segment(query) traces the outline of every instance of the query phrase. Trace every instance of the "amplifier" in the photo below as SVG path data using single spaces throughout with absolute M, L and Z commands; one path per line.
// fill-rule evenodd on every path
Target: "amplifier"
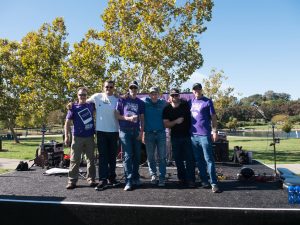
M 221 142 L 213 142 L 212 147 L 213 145 L 213 152 L 214 158 L 216 162 L 228 162 L 229 160 L 229 142 L 227 141 L 223 141 Z

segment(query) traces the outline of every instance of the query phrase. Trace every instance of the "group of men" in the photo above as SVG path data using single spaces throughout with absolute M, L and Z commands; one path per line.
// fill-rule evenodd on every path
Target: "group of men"
M 82 153 L 86 153 L 87 169 L 87 180 L 89 185 L 100 191 L 112 186 L 116 186 L 120 184 L 116 179 L 116 161 L 119 141 L 122 149 L 125 184 L 124 191 L 130 191 L 141 185 L 139 171 L 141 152 L 141 143 L 145 143 L 147 155 L 147 160 L 152 183 L 162 187 L 166 186 L 166 128 L 170 128 L 172 152 L 177 169 L 178 184 L 192 188 L 196 187 L 195 180 L 195 165 L 198 167 L 202 188 L 211 188 L 214 193 L 222 192 L 218 186 L 211 142 L 217 140 L 217 122 L 215 110 L 212 101 L 202 95 L 202 87 L 200 83 L 193 84 L 194 99 L 187 101 L 181 99 L 179 90 L 175 88 L 171 89 L 168 101 L 160 98 L 159 87 L 151 87 L 149 91 L 149 97 L 141 99 L 137 96 L 139 87 L 136 81 L 130 82 L 128 93 L 118 98 L 114 93 L 115 85 L 114 81 L 105 81 L 104 86 L 104 92 L 95 94 L 87 99 L 87 89 L 83 87 L 78 89 L 78 102 L 71 104 L 66 117 L 65 130 L 65 143 L 70 144 L 69 136 L 71 123 L 73 122 L 71 153 L 67 189 L 75 189 L 78 179 L 79 167 Z M 94 130 L 96 130 L 97 144 L 99 155 L 99 183 L 96 183 L 96 174 L 94 154 Z M 96 129 L 94 125 L 93 113 L 96 109 Z

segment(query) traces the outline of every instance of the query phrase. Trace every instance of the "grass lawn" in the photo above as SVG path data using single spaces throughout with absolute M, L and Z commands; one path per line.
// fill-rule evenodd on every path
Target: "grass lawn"
M 36 150 L 39 146 L 41 143 L 41 138 L 26 138 L 28 139 L 24 139 L 20 140 L 21 144 L 15 144 L 14 141 L 10 140 L 3 140 L 2 149 L 3 147 L 4 151 L 0 151 L 0 158 L 20 159 L 24 159 L 28 160 L 33 159 L 35 158 Z M 62 142 L 62 137 L 46 137 L 45 139 L 45 143 L 50 140 L 54 140 L 58 142 Z
M 9 169 L 4 169 L 0 168 L 0 174 L 6 173 L 12 171 Z
M 242 146 L 244 150 L 253 152 L 253 159 L 256 159 L 268 164 L 272 164 L 274 162 L 273 153 L 273 146 L 269 146 L 272 141 L 271 138 L 246 137 L 228 136 L 229 143 L 230 157 L 232 156 L 234 146 Z M 27 139 L 23 139 L 20 144 L 16 144 L 12 141 L 4 140 L 3 143 L 3 149 L 8 151 L 0 151 L 0 158 L 23 159 L 34 159 L 35 157 L 36 150 L 40 144 L 41 138 L 29 138 Z M 287 139 L 282 139 L 279 144 L 276 144 L 277 159 L 277 163 L 300 163 L 300 139 L 291 138 Z M 49 140 L 55 140 L 62 143 L 62 137 L 46 137 L 46 142 Z
M 228 138 L 229 142 L 230 156 L 232 156 L 234 146 L 242 146 L 244 150 L 253 152 L 253 158 L 261 161 L 267 164 L 272 164 L 274 161 L 273 146 L 269 146 L 273 139 L 269 138 L 247 137 L 239 137 L 229 136 Z M 276 153 L 277 163 L 300 163 L 300 139 L 292 138 L 287 139 L 282 139 L 279 144 L 276 144 Z

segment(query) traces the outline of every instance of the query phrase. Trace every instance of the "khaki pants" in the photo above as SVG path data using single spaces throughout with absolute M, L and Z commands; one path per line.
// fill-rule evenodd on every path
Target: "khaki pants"
M 95 163 L 94 151 L 95 145 L 94 140 L 94 136 L 88 137 L 79 137 L 73 136 L 71 148 L 69 173 L 68 175 L 69 183 L 73 183 L 76 184 L 79 174 L 79 168 L 81 160 L 81 157 L 83 153 L 86 155 L 87 167 L 87 181 L 95 181 L 96 172 Z

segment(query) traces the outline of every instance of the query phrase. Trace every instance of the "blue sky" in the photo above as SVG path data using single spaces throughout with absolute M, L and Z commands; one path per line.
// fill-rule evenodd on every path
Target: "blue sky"
M 255 94 L 263 94 L 268 90 L 287 93 L 294 99 L 300 99 L 300 1 L 296 0 L 215 0 L 215 4 L 212 21 L 206 24 L 208 29 L 200 38 L 201 50 L 204 60 L 204 65 L 193 74 L 190 81 L 183 85 L 188 88 L 195 82 L 199 82 L 210 73 L 211 69 L 223 70 L 228 79 L 224 85 L 235 88 L 236 93 L 240 93 L 239 98 L 245 97 Z M 107 0 L 8 0 L 0 0 L 1 5 L 0 14 L 0 38 L 20 41 L 29 31 L 35 31 L 45 22 L 50 23 L 57 17 L 64 17 L 69 35 L 67 40 L 72 43 L 80 41 L 89 28 L 101 30 L 103 25 L 100 16 L 107 4 Z

